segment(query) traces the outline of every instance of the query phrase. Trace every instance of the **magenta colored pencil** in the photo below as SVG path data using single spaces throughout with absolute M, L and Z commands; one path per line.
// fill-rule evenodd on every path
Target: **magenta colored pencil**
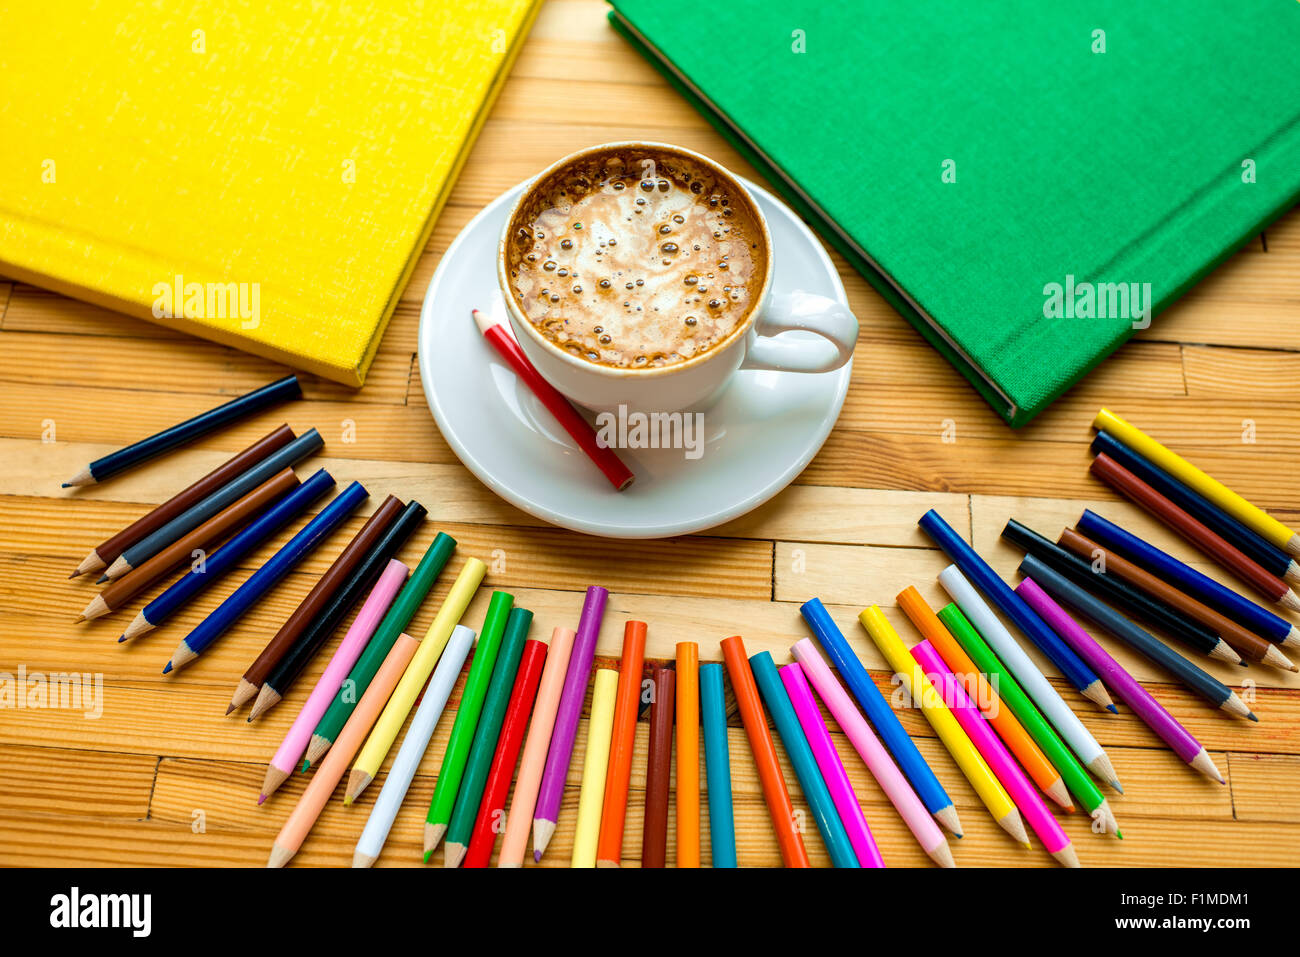
M 860 866 L 881 868 L 885 866 L 841 759 L 834 745 L 801 666 L 796 662 L 778 669 L 782 680 L 840 818 L 845 827 Z
M 1078 861 L 1069 839 L 1039 794 L 963 687 L 951 673 L 941 657 L 927 639 L 910 649 L 912 654 L 961 726 L 1047 849 L 1058 861 L 1069 866 L 1078 866 Z
M 1117 662 L 1035 581 L 1027 577 L 1016 588 L 1017 593 L 1086 661 L 1101 675 L 1109 687 L 1185 762 L 1208 777 L 1221 783 L 1226 782 L 1202 745 Z
M 587 591 L 571 653 L 548 751 L 533 818 L 534 859 L 539 863 L 555 829 L 581 711 L 583 706 L 608 593 L 602 586 L 590 586 Z

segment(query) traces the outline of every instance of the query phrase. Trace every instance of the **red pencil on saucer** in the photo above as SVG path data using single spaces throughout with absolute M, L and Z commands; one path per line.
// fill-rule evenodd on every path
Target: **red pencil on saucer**
M 619 492 L 633 484 L 634 476 L 613 450 L 601 445 L 593 428 L 563 395 L 547 382 L 531 363 L 508 330 L 475 308 L 472 312 L 475 321 L 485 338 L 547 408 Z

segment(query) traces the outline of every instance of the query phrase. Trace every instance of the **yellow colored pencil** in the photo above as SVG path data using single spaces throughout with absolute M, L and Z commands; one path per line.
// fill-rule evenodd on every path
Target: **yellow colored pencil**
M 1097 430 L 1103 430 L 1128 447 L 1195 490 L 1274 545 L 1294 556 L 1300 556 L 1300 534 L 1290 528 L 1106 408 L 1102 408 L 1095 417 L 1093 425 Z
M 451 588 L 435 618 L 365 743 L 352 769 L 345 797 L 350 804 L 373 780 L 434 668 L 453 631 L 486 573 L 486 565 L 477 558 L 469 558 Z
M 676 646 L 676 794 L 677 868 L 700 868 L 700 812 L 699 745 L 700 709 L 698 645 L 694 642 L 679 642 Z
M 577 818 L 575 838 L 571 861 L 571 867 L 595 868 L 607 769 L 611 743 L 618 678 L 618 671 L 613 669 L 598 669 L 595 677 Z
M 1030 846 L 1022 819 L 1010 796 L 925 676 L 924 672 L 878 606 L 873 605 L 859 613 L 860 621 L 894 672 L 898 674 L 913 703 L 917 705 L 993 817 L 1013 838 L 1026 847 Z

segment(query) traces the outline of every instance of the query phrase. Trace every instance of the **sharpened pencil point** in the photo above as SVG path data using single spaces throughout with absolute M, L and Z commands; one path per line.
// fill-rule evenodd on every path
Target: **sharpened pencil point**
M 539 864 L 541 859 L 542 855 L 541 851 L 534 850 L 533 854 L 535 863 Z
M 1247 718 L 1252 721 L 1258 722 L 1259 720 L 1257 716 L 1253 712 L 1247 713 Z
M 96 584 L 102 584 L 110 580 L 107 574 L 100 574 L 102 575 L 97 579 Z
M 68 575 L 68 579 L 72 579 L 77 577 L 83 573 L 79 571 L 75 571 Z
M 171 672 L 173 667 L 172 663 L 170 659 L 162 671 L 163 674 L 167 674 Z
M 1123 794 L 1125 793 L 1123 788 L 1118 779 L 1112 778 L 1109 782 L 1113 789 L 1117 791 L 1118 793 Z
M 225 713 L 226 716 L 228 716 L 236 710 L 236 706 L 233 704 L 229 704 Z
M 424 851 L 422 859 L 424 864 L 428 864 L 431 857 L 433 853 L 433 848 L 428 850 Z
M 1107 710 L 1114 714 L 1119 714 L 1117 707 L 1113 704 L 1107 706 Z
M 265 802 L 267 798 L 267 794 L 260 794 L 257 802 L 260 807 Z
M 123 634 L 124 635 L 120 635 L 118 639 L 117 638 L 118 643 L 122 643 L 126 641 L 127 639 L 125 635 Z
M 72 483 L 68 482 L 65 482 L 61 484 L 61 488 L 67 488 L 72 487 Z

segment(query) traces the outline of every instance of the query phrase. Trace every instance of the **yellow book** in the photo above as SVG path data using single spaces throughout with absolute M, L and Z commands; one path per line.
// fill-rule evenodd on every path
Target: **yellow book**
M 46 0 L 9 6 L 0 21 L 0 274 L 167 325 L 354 386 L 361 386 L 386 325 L 470 147 L 535 16 L 540 0 L 410 0 L 406 3 L 209 0 L 98 3 Z

